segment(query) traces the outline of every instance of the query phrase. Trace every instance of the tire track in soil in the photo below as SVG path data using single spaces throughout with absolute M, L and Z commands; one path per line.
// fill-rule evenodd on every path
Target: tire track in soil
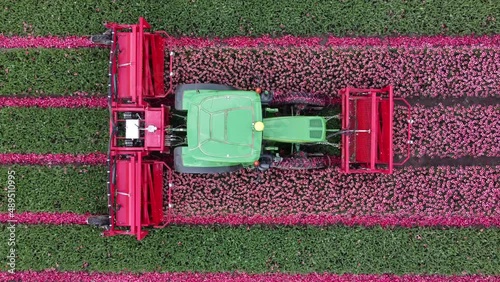
M 438 158 L 433 158 L 426 156 L 420 158 L 414 157 L 410 158 L 404 165 L 406 167 L 424 167 L 447 166 L 495 166 L 500 165 L 500 157 L 492 157 L 482 156 L 476 157 L 468 156 L 455 159 L 450 157 Z
M 498 97 L 468 97 L 446 98 L 435 98 L 423 97 L 405 98 L 413 107 L 418 104 L 422 105 L 426 107 L 431 107 L 436 106 L 441 103 L 444 106 L 450 106 L 461 105 L 465 106 L 476 105 L 486 106 L 493 105 L 500 105 L 500 93 Z

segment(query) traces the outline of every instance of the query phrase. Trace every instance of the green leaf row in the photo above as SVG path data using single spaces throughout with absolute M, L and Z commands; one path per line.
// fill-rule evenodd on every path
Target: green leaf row
M 125 23 L 136 23 L 139 16 L 143 16 L 157 29 L 163 29 L 173 35 L 184 35 L 229 37 L 239 35 L 260 35 L 264 34 L 279 35 L 287 34 L 300 35 L 321 35 L 329 33 L 342 36 L 347 35 L 369 35 L 373 36 L 399 34 L 413 35 L 456 34 L 488 34 L 499 33 L 500 25 L 498 19 L 500 12 L 500 2 L 488 0 L 451 0 L 429 1 L 412 0 L 406 1 L 393 0 L 379 1 L 354 0 L 350 1 L 327 1 L 307 0 L 299 1 L 277 0 L 230 1 L 222 0 L 189 1 L 179 0 L 165 2 L 161 1 L 136 1 L 132 0 L 114 1 L 103 0 L 89 1 L 74 1 L 56 0 L 35 2 L 31 0 L 5 0 L 0 7 L 0 33 L 23 35 L 85 35 L 103 32 L 103 22 L 110 21 Z
M 112 272 L 123 271 L 139 272 L 152 271 L 168 272 L 191 271 L 211 272 L 232 271 L 241 271 L 254 273 L 271 272 L 291 272 L 295 273 L 320 272 L 344 273 L 445 274 L 479 273 L 486 274 L 498 274 L 500 267 L 500 230 L 495 228 L 489 229 L 434 229 L 430 228 L 394 229 L 333 226 L 325 228 L 311 227 L 254 226 L 250 227 L 196 226 L 169 226 L 163 229 L 153 231 L 142 242 L 127 236 L 103 238 L 98 235 L 101 230 L 85 226 L 66 226 L 20 225 L 15 228 L 16 247 L 16 270 L 32 270 L 55 269 L 61 271 L 74 271 L 79 270 Z M 0 225 L 4 239 L 10 235 L 6 225 Z M 8 244 L 0 244 L 0 253 L 8 254 Z M 2 271 L 7 271 L 8 264 L 2 263 Z
M 7 153 L 77 153 L 104 152 L 107 150 L 108 130 L 108 123 L 109 115 L 107 110 L 99 109 L 80 109 L 58 108 L 0 108 L 0 152 Z
M 22 212 L 26 211 L 35 212 L 67 212 L 99 214 L 107 213 L 106 183 L 107 179 L 106 168 L 102 166 L 73 166 L 73 165 L 49 167 L 45 166 L 22 166 L 17 165 L 9 167 L 5 166 L 0 166 L 0 183 L 7 185 L 8 170 L 15 171 L 16 203 L 16 212 Z M 6 212 L 8 207 L 7 194 L 5 190 L 4 193 L 0 193 L 0 212 Z
M 107 89 L 107 85 L 109 53 L 109 49 L 102 49 L 91 48 L 87 49 L 8 49 L 0 50 L 0 95 L 6 95 L 21 94 L 34 96 L 51 95 L 67 95 L 79 91 L 84 91 L 90 93 L 106 93 Z

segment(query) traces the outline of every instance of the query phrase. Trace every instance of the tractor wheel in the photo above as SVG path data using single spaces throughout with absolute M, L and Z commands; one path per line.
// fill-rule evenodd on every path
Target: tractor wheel
M 323 107 L 328 105 L 328 98 L 324 95 L 319 94 L 301 93 L 291 93 L 289 94 L 275 95 L 271 103 L 270 102 L 271 106 L 294 105 L 302 105 L 316 107 Z
M 273 163 L 272 167 L 274 168 L 288 170 L 303 170 L 322 169 L 332 165 L 328 157 L 322 156 L 315 157 L 285 157 L 281 162 Z
M 98 216 L 90 216 L 87 220 L 87 224 L 93 226 L 101 227 L 110 225 L 110 223 L 109 216 L 105 215 L 102 215 Z
M 90 40 L 95 44 L 99 44 L 106 45 L 110 46 L 112 43 L 112 35 L 110 34 L 105 33 L 103 34 L 95 35 L 91 36 Z
M 182 105 L 183 101 L 184 91 L 195 90 L 236 90 L 238 89 L 227 85 L 208 83 L 196 83 L 194 84 L 182 84 L 178 86 L 175 92 L 175 109 L 179 111 L 183 111 L 183 109 Z
M 263 91 L 260 95 L 262 105 L 270 105 L 268 104 L 272 103 L 274 97 L 274 93 L 271 91 Z

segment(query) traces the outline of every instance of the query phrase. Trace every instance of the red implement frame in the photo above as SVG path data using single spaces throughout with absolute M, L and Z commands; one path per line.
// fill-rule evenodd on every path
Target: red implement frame
M 162 227 L 170 221 L 172 189 L 172 171 L 168 164 L 171 158 L 170 149 L 165 141 L 165 131 L 169 125 L 170 108 L 167 96 L 173 93 L 172 73 L 173 61 L 173 53 L 169 53 L 169 84 L 166 90 L 164 82 L 165 60 L 163 32 L 145 32 L 151 26 L 141 17 L 138 24 L 126 25 L 110 23 L 105 26 L 111 31 L 112 38 L 109 64 L 108 103 L 110 115 L 110 138 L 108 150 L 108 203 L 110 224 L 103 234 L 109 236 L 122 234 L 135 236 L 139 241 L 149 233 L 144 227 Z M 342 103 L 342 154 L 341 171 L 347 173 L 392 173 L 394 165 L 402 164 L 409 159 L 409 142 L 407 159 L 400 163 L 395 163 L 393 159 L 393 122 L 394 100 L 400 100 L 408 106 L 409 121 L 411 117 L 411 107 L 403 98 L 394 99 L 392 85 L 382 89 L 363 89 L 347 88 L 340 91 Z M 166 168 L 168 175 L 168 207 L 165 219 L 163 208 L 164 171 Z M 125 136 L 118 131 L 126 125 Z M 408 133 L 408 143 L 411 136 L 409 122 Z
M 379 173 L 392 174 L 394 165 L 402 165 L 410 158 L 410 151 L 411 123 L 409 123 L 408 130 L 407 155 L 406 159 L 398 163 L 394 163 L 393 142 L 393 119 L 394 107 L 393 86 L 388 86 L 382 89 L 368 89 L 346 88 L 339 91 L 342 101 L 342 131 L 346 131 L 342 136 L 342 150 L 341 172 L 348 173 Z M 409 118 L 411 116 L 411 107 L 405 99 L 401 98 L 396 99 L 402 101 L 407 105 Z
M 158 160 L 149 155 L 153 152 L 168 153 L 170 149 L 165 146 L 165 129 L 169 124 L 169 114 L 170 108 L 164 105 L 157 107 L 150 106 L 149 102 L 160 99 L 172 93 L 172 80 L 166 92 L 164 82 L 164 41 L 159 33 L 144 32 L 151 26 L 141 17 L 138 24 L 128 25 L 110 23 L 105 26 L 112 31 L 112 40 L 109 64 L 110 64 L 108 101 L 110 114 L 110 139 L 108 153 L 108 203 L 110 222 L 109 228 L 103 233 L 106 237 L 120 234 L 133 235 L 139 240 L 143 239 L 148 233 L 143 227 L 152 226 L 159 226 L 165 222 L 163 208 L 163 179 L 164 169 L 168 170 L 168 195 L 170 208 L 171 190 L 171 168 L 162 160 Z M 124 142 L 126 137 L 118 135 L 119 126 L 127 123 L 123 115 L 127 112 L 139 116 L 140 136 L 136 139 L 143 145 L 137 146 L 126 146 Z M 172 74 L 172 53 L 170 56 L 170 74 Z M 151 126 L 151 130 L 146 129 Z

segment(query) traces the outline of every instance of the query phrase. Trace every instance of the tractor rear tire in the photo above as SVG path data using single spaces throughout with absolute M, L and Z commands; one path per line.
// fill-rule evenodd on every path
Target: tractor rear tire
M 244 167 L 241 165 L 228 166 L 216 167 L 188 167 L 183 165 L 182 154 L 182 147 L 176 147 L 174 150 L 174 170 L 180 173 L 197 174 L 212 174 L 225 173 L 237 171 L 242 169 Z
M 108 226 L 110 225 L 110 221 L 109 216 L 105 215 L 101 215 L 99 216 L 91 216 L 88 218 L 87 219 L 87 224 L 93 226 L 101 227 L 104 226 Z
M 289 94 L 275 95 L 271 103 L 270 102 L 271 106 L 294 105 L 303 105 L 310 106 L 323 107 L 328 105 L 328 98 L 324 95 L 319 94 L 301 93 L 291 93 Z
M 93 35 L 90 39 L 94 44 L 98 44 L 110 46 L 112 45 L 112 35 L 110 34 L 108 34 L 104 33 L 106 34 Z
M 238 89 L 231 86 L 221 84 L 205 83 L 196 83 L 194 84 L 182 84 L 178 86 L 175 92 L 175 109 L 179 111 L 184 111 L 182 102 L 183 104 L 184 91 L 197 90 L 236 90 Z
M 328 159 L 323 156 L 318 157 L 284 157 L 282 161 L 274 164 L 271 166 L 274 168 L 286 170 L 303 170 L 322 169 L 328 167 L 329 163 Z

